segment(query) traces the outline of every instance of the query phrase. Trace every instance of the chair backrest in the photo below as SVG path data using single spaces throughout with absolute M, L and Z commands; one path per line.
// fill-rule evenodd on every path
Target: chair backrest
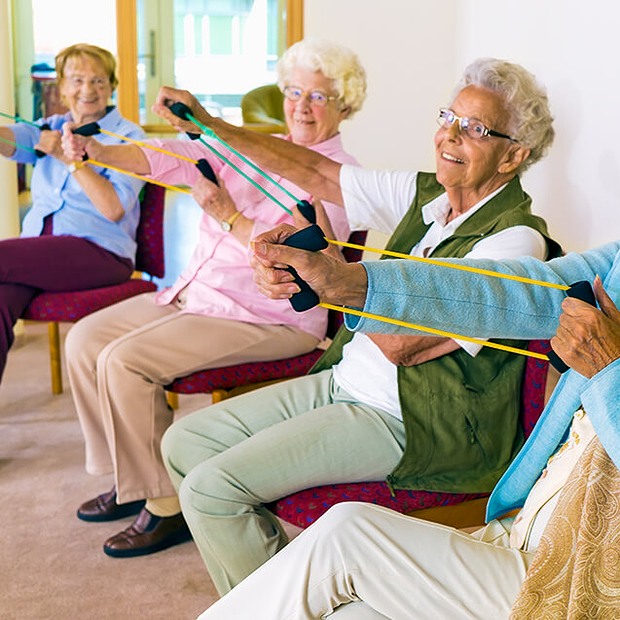
M 164 222 L 165 188 L 151 183 L 146 183 L 140 195 L 140 217 L 137 230 L 136 270 L 146 273 L 153 277 L 162 278 L 165 274 L 164 241 Z
M 526 439 L 528 437 L 539 418 L 544 408 L 549 367 L 549 362 L 528 356 L 523 377 L 521 400 L 521 420 Z M 547 354 L 551 348 L 548 340 L 532 340 L 528 342 L 527 349 L 533 352 Z
M 244 95 L 241 100 L 241 108 L 243 124 L 248 126 L 257 125 L 264 125 L 271 132 L 275 133 L 279 131 L 283 132 L 287 132 L 283 108 L 284 97 L 276 83 L 255 88 Z
M 333 338 L 340 327 L 343 323 L 343 316 L 341 312 L 337 312 L 333 310 L 329 310 L 328 315 L 328 325 L 326 334 L 328 338 Z M 363 250 L 351 248 L 343 248 L 342 252 L 347 262 L 357 262 L 362 259 Z M 353 231 L 349 237 L 348 242 L 353 244 L 364 245 L 366 241 L 367 231 Z

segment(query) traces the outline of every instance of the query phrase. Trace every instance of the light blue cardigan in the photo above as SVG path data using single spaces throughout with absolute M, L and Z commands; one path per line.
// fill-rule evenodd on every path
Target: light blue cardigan
M 363 262 L 368 275 L 368 292 L 364 311 L 464 335 L 485 338 L 550 339 L 555 333 L 565 293 L 560 290 L 404 260 L 385 260 Z M 532 434 L 493 490 L 487 509 L 487 519 L 497 518 L 509 510 L 522 506 L 530 490 L 567 432 L 575 411 L 583 404 L 604 447 L 616 465 L 620 468 L 620 360 L 617 360 L 589 380 L 571 370 L 563 375 Z M 583 279 L 592 282 L 597 274 L 601 276 L 606 290 L 620 307 L 620 240 L 581 254 L 573 253 L 546 263 L 530 258 L 497 261 L 465 259 L 451 259 L 446 261 L 567 285 Z M 345 314 L 345 325 L 354 331 L 388 333 L 412 333 L 409 329 Z

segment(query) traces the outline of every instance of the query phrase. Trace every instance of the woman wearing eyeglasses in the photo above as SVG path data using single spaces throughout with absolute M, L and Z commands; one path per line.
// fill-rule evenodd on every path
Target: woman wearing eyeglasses
M 10 126 L 0 127 L 0 153 L 16 162 L 34 165 L 31 183 L 32 206 L 24 218 L 20 239 L 0 240 L 0 378 L 4 369 L 8 352 L 13 340 L 13 326 L 35 295 L 42 291 L 80 290 L 118 284 L 128 279 L 133 272 L 136 248 L 136 232 L 139 216 L 138 194 L 144 182 L 117 173 L 81 163 L 65 156 L 60 144 L 62 127 L 68 122 L 80 124 L 96 121 L 107 130 L 139 140 L 145 135 L 138 126 L 124 119 L 110 101 L 117 84 L 115 58 L 109 51 L 92 45 L 78 43 L 63 50 L 55 57 L 59 93 L 69 112 L 51 116 L 32 123 L 24 121 Z M 118 138 L 100 137 L 103 142 L 118 142 Z
M 175 491 L 163 464 L 159 447 L 164 430 L 172 423 L 173 413 L 167 405 L 164 387 L 174 379 L 204 369 L 292 357 L 314 350 L 326 333 L 327 312 L 320 307 L 300 314 L 285 300 L 275 304 L 261 294 L 255 286 L 249 260 L 249 238 L 282 223 L 293 224 L 293 217 L 196 140 L 152 140 L 149 144 L 190 158 L 189 162 L 135 144 L 109 146 L 65 132 L 62 143 L 76 159 L 85 151 L 91 158 L 168 183 L 188 185 L 204 212 L 199 223 L 199 239 L 189 263 L 173 285 L 160 293 L 140 295 L 88 316 L 71 327 L 66 340 L 66 358 L 73 396 L 86 441 L 86 469 L 91 474 L 115 473 L 115 487 L 78 507 L 78 518 L 89 522 L 111 521 L 137 514 L 135 521 L 104 542 L 104 552 L 116 558 L 150 554 L 190 539 Z M 278 62 L 278 76 L 285 95 L 283 104 L 289 132 L 276 140 L 306 147 L 332 160 L 354 165 L 357 161 L 344 150 L 339 132 L 340 123 L 362 107 L 366 91 L 365 72 L 354 52 L 326 41 L 304 40 L 289 48 Z M 214 140 L 212 145 L 288 208 L 294 208 L 294 200 L 265 180 Z M 341 207 L 327 203 L 318 218 L 328 217 L 336 237 L 345 241 L 351 232 Z M 203 177 L 191 160 L 207 159 L 217 176 L 217 184 Z M 297 199 L 309 199 L 310 195 L 286 180 L 276 178 Z
M 218 591 L 224 594 L 288 541 L 265 504 L 304 488 L 325 484 L 386 479 L 391 487 L 454 492 L 489 492 L 523 441 L 519 420 L 519 396 L 524 359 L 504 352 L 446 338 L 352 334 L 343 329 L 309 376 L 256 391 L 191 414 L 173 425 L 165 434 L 162 448 L 169 473 L 179 491 L 184 514 Z M 522 189 L 517 175 L 544 155 L 553 138 L 552 120 L 544 91 L 523 67 L 495 59 L 480 59 L 467 68 L 449 107 L 440 111 L 435 143 L 436 173 L 374 171 L 343 165 L 268 137 L 253 134 L 209 116 L 187 92 L 162 88 L 155 109 L 173 124 L 187 131 L 191 126 L 171 115 L 165 103 L 180 100 L 192 109 L 192 114 L 224 139 L 263 166 L 276 171 L 318 197 L 344 206 L 352 229 L 369 228 L 392 234 L 388 249 L 426 257 L 514 257 L 527 254 L 544 259 L 559 253 L 559 246 L 548 237 L 544 221 L 530 213 L 531 199 Z M 298 290 L 287 273 L 255 260 L 257 285 L 268 294 L 272 283 L 290 282 L 272 295 L 283 300 Z

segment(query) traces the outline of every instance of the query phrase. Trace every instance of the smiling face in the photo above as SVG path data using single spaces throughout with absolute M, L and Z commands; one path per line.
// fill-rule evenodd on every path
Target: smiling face
M 440 127 L 435 136 L 435 146 L 437 173 L 437 179 L 446 189 L 453 207 L 465 211 L 507 182 L 515 175 L 516 168 L 529 155 L 529 150 L 504 138 L 487 136 L 481 139 L 471 139 L 461 131 L 457 121 L 452 126 Z M 478 119 L 488 127 L 502 133 L 510 134 L 509 115 L 500 96 L 492 91 L 477 86 L 469 85 L 459 92 L 450 107 L 458 116 Z
M 105 69 L 103 65 L 95 59 L 87 55 L 71 57 L 66 62 L 63 75 L 60 80 L 59 90 L 64 101 L 70 110 L 74 121 L 79 125 L 97 121 L 105 116 L 108 103 L 112 94 L 112 87 Z
M 324 141 L 339 133 L 339 123 L 349 115 L 349 109 L 341 109 L 337 100 L 329 100 L 324 108 L 310 103 L 306 94 L 312 91 L 320 91 L 326 95 L 331 96 L 337 95 L 332 80 L 325 77 L 321 72 L 296 67 L 291 73 L 286 81 L 286 86 L 295 86 L 304 91 L 305 95 L 297 102 L 284 99 L 284 111 L 286 120 L 293 142 L 307 147 Z

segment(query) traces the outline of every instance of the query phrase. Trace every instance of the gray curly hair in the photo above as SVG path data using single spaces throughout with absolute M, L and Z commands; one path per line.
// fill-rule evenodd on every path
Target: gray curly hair
M 467 66 L 456 88 L 455 94 L 467 86 L 472 85 L 488 89 L 499 94 L 505 102 L 511 120 L 508 133 L 517 139 L 519 143 L 531 151 L 529 156 L 517 170 L 519 174 L 544 157 L 554 140 L 553 118 L 550 111 L 546 92 L 533 75 L 520 65 L 503 60 L 492 58 L 479 58 Z
M 278 86 L 283 90 L 295 69 L 300 67 L 314 71 L 320 71 L 325 77 L 334 81 L 335 88 L 339 95 L 338 102 L 341 108 L 348 107 L 350 111 L 348 118 L 352 117 L 354 113 L 360 110 L 366 97 L 366 73 L 355 53 L 347 48 L 323 39 L 308 38 L 294 44 L 286 50 L 277 63 L 278 81 Z

